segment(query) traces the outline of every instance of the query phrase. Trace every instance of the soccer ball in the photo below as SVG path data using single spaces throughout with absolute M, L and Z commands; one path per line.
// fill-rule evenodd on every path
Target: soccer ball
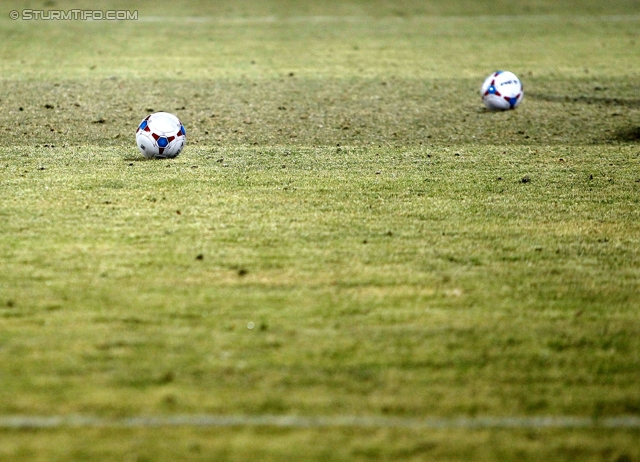
M 179 155 L 186 143 L 186 132 L 184 127 L 180 120 L 174 115 L 166 112 L 157 112 L 146 117 L 139 125 L 136 131 L 136 142 L 138 147 L 144 156 L 148 158 L 173 158 Z
M 481 88 L 481 93 L 482 99 L 486 107 L 491 110 L 505 110 L 514 109 L 519 105 L 523 98 L 524 93 L 522 83 L 515 74 L 507 71 L 497 71 L 486 78 Z

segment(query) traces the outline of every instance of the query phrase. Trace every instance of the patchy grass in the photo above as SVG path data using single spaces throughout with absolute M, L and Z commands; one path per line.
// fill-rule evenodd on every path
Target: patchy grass
M 516 416 L 615 416 L 640 414 L 640 324 L 637 311 L 640 211 L 638 67 L 635 47 L 638 16 L 588 17 L 596 10 L 533 4 L 534 16 L 523 15 L 525 6 L 511 2 L 513 17 L 460 17 L 463 4 L 434 4 L 438 11 L 391 14 L 389 5 L 347 4 L 336 14 L 317 5 L 279 13 L 288 3 L 266 3 L 254 11 L 241 4 L 228 14 L 180 25 L 173 34 L 157 35 L 157 20 L 115 24 L 2 22 L 0 129 L 5 136 L 0 152 L 0 379 L 0 414 L 118 416 L 199 413 L 395 416 L 399 417 Z M 637 431 L 413 430 L 367 429 L 63 429 L 31 432 L 3 430 L 0 457 L 12 460 L 229 460 L 298 458 L 348 460 L 637 460 Z M 149 111 L 174 111 L 186 124 L 189 142 L 185 152 L 175 160 L 147 161 L 135 150 L 132 133 Z M 525 102 L 514 112 L 488 113 L 476 94 L 484 76 L 499 66 L 516 72 L 525 83 Z M 487 14 L 484 2 L 467 13 Z M 89 47 L 70 47 L 80 36 Z M 614 3 L 612 14 L 629 5 Z

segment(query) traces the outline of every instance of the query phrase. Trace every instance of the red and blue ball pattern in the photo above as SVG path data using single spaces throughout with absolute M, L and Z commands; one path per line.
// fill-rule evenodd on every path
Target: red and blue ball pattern
M 186 143 L 186 131 L 183 125 L 175 115 L 165 112 L 158 112 L 149 115 L 140 123 L 136 131 L 136 142 L 138 147 L 144 156 L 150 158 L 173 158 L 180 154 Z
M 481 89 L 481 93 L 482 99 L 486 107 L 491 110 L 504 110 L 515 109 L 520 103 L 524 95 L 523 85 L 516 75 L 508 71 L 496 71 L 485 79 Z

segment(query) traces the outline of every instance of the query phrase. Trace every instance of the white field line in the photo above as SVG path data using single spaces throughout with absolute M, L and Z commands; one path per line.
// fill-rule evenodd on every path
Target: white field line
M 640 21 L 640 15 L 579 15 L 542 14 L 538 15 L 491 15 L 469 16 L 410 16 L 406 17 L 388 16 L 383 17 L 346 15 L 342 16 L 248 16 L 244 17 L 204 16 L 148 16 L 140 15 L 137 21 L 142 22 L 211 23 L 225 25 L 277 24 L 285 24 L 306 23 L 310 24 L 321 23 L 405 23 L 409 22 L 424 23 L 436 22 L 440 23 L 464 21 L 483 22 L 509 22 L 513 21 L 534 22 L 619 22 L 633 22 Z
M 577 429 L 640 429 L 640 416 L 628 416 L 610 417 L 595 419 L 586 417 L 564 416 L 529 417 L 471 417 L 449 418 L 427 418 L 423 419 L 382 417 L 338 416 L 322 416 L 318 417 L 263 415 L 187 415 L 168 416 L 138 416 L 114 419 L 83 415 L 37 416 L 20 415 L 0 416 L 0 429 L 29 429 L 86 428 L 104 427 L 109 428 L 148 428 L 171 427 L 256 427 L 309 428 L 343 427 L 352 428 L 393 428 L 445 430 L 458 429 L 532 429 L 538 428 Z

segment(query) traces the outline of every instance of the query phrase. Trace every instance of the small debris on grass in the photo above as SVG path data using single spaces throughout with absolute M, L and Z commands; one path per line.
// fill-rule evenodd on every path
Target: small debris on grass
M 242 268 L 238 270 L 238 276 L 242 277 L 247 275 L 248 274 L 248 270 Z
M 168 371 L 165 373 L 160 377 L 159 376 L 158 383 L 161 384 L 165 384 L 170 383 L 174 381 L 175 377 L 174 373 L 172 371 Z
M 196 260 L 200 260 L 200 261 L 204 259 L 204 255 L 201 253 L 196 256 Z
M 523 177 L 522 177 L 521 181 L 523 184 L 530 183 L 531 181 L 530 177 L 527 175 Z
M 50 104 L 45 104 L 44 108 L 45 107 L 47 109 L 53 109 L 54 107 L 54 105 Z

